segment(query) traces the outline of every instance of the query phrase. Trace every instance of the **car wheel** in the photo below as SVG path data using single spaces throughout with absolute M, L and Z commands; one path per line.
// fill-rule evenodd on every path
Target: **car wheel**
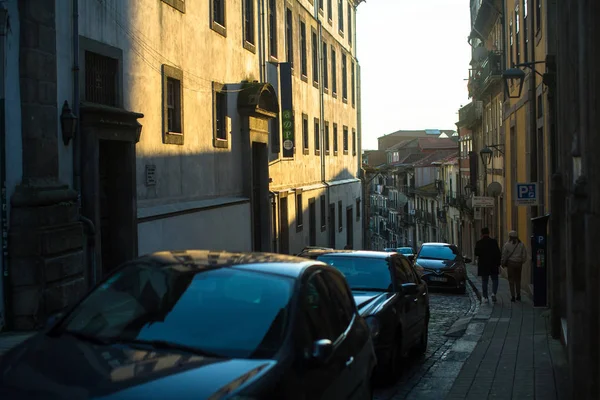
M 462 287 L 457 290 L 458 293 L 461 294 L 466 294 L 466 284 L 465 282 L 465 286 Z

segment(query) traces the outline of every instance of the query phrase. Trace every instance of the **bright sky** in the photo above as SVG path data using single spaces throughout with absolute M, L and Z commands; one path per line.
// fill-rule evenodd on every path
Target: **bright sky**
M 469 0 L 368 0 L 359 5 L 357 13 L 357 55 L 361 68 L 362 112 L 362 133 L 363 149 L 377 149 L 377 137 L 399 130 L 422 129 L 456 129 L 459 107 L 468 103 L 467 79 L 471 54 L 467 39 L 470 29 L 470 17 Z

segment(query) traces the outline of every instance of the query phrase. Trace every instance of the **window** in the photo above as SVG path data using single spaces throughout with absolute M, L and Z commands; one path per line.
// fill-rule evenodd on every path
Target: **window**
M 338 28 L 340 33 L 343 37 L 344 28 L 344 24 L 343 5 L 343 0 L 338 0 Z
M 540 31 L 541 30 L 542 14 L 542 0 L 536 0 L 537 4 L 536 11 L 535 9 L 536 15 L 535 19 L 536 23 L 536 33 Z
M 322 273 L 316 273 L 309 278 L 301 297 L 301 304 L 304 323 L 301 325 L 307 327 L 301 331 L 306 335 L 304 342 L 310 347 L 304 351 L 310 351 L 313 343 L 318 340 L 323 339 L 328 339 L 334 342 L 346 328 L 339 324 L 339 317 L 331 300 L 331 296 L 327 287 L 322 277 Z
M 161 0 L 166 4 L 167 4 L 172 7 L 183 13 L 185 13 L 185 0 Z
M 336 53 L 332 44 L 331 49 L 331 61 L 332 91 L 333 96 L 335 97 L 337 93 L 337 78 Z
M 348 288 L 344 278 L 331 272 L 324 272 L 323 275 L 324 280 L 329 290 L 332 303 L 338 320 L 338 324 L 343 327 L 342 332 L 345 331 L 350 324 L 354 315 L 356 312 L 356 308 L 354 299 Z
M 332 12 L 333 7 L 332 4 L 333 0 L 327 0 L 327 15 L 329 23 L 331 24 L 333 15 L 333 10 Z
M 328 48 L 327 44 L 323 41 L 322 48 L 323 58 L 322 62 L 323 80 L 323 85 L 326 93 L 329 87 L 329 82 L 328 61 Z
M 347 82 L 348 84 L 347 67 L 347 58 L 345 54 L 342 54 L 341 66 L 342 70 L 342 96 L 343 100 L 347 101 L 348 93 L 348 87 Z
M 392 258 L 392 263 L 394 267 L 395 278 L 397 287 L 401 287 L 403 284 L 410 283 L 417 283 L 413 281 L 415 279 L 412 273 L 410 265 L 407 263 L 405 264 L 403 259 L 397 256 Z
M 392 289 L 392 279 L 386 258 L 376 258 L 358 257 L 327 254 L 317 257 L 317 260 L 326 263 L 340 271 L 345 277 L 349 287 L 352 289 L 361 289 L 359 288 L 381 290 L 383 291 Z
M 344 154 L 348 155 L 348 144 L 349 146 L 348 139 L 348 128 L 347 126 L 343 126 L 343 150 Z
M 324 133 L 325 151 L 326 153 L 324 154 L 329 154 L 330 152 L 330 139 L 329 122 L 327 121 L 325 121 L 324 126 Z
M 225 87 L 221 84 L 213 83 L 213 142 L 214 147 L 227 148 L 228 146 L 227 114 L 227 96 L 225 91 Z
M 319 68 L 318 49 L 317 32 L 313 29 L 311 32 L 311 41 L 312 63 L 312 67 L 313 83 L 318 87 L 319 79 Z
M 359 197 L 357 198 L 356 199 L 356 219 L 357 221 L 360 220 L 361 212 L 361 198 Z
M 509 23 L 509 42 L 510 46 L 509 57 L 509 67 L 512 67 L 514 64 L 514 38 L 513 21 L 512 16 Z
M 351 66 L 351 98 L 352 106 L 355 107 L 356 99 L 356 92 L 355 94 L 356 86 L 355 66 L 355 61 L 352 61 Z
M 315 155 L 319 155 L 320 153 L 320 125 L 319 120 L 318 118 L 314 118 L 314 133 L 315 151 Z
M 336 123 L 334 123 L 333 126 L 333 145 L 334 155 L 336 155 L 337 157 L 338 149 L 338 127 Z
M 302 194 L 301 189 L 297 189 L 296 192 L 296 231 L 298 232 L 302 231 L 303 227 L 303 211 Z
M 293 53 L 293 15 L 291 10 L 287 8 L 286 13 L 286 56 L 287 60 L 293 68 L 293 58 L 294 60 Z
M 278 55 L 278 51 L 277 47 L 278 45 L 277 36 L 277 17 L 276 0 L 269 0 L 268 7 L 269 29 L 269 46 L 270 56 L 276 59 Z
M 458 256 L 458 251 L 455 247 L 449 246 L 422 246 L 417 257 L 418 258 L 441 260 L 452 261 L 456 260 Z
M 342 200 L 338 201 L 338 229 L 340 233 L 343 229 L 343 219 L 342 208 Z
M 122 54 L 119 52 L 118 59 L 89 51 L 85 51 L 85 62 L 84 66 L 85 70 L 85 101 L 115 107 L 120 106 L 120 66 L 120 58 L 122 61 Z
M 320 217 L 321 227 L 321 232 L 325 231 L 326 229 L 326 220 L 327 222 L 326 215 L 326 199 L 325 195 L 321 195 L 320 198 L 320 203 L 321 213 Z
M 308 75 L 307 70 L 307 44 L 306 29 L 306 25 L 302 20 L 300 23 L 300 32 L 301 64 L 301 74 L 305 79 Z
M 319 11 L 322 15 L 324 11 L 324 0 L 318 0 Z
M 171 66 L 163 65 L 163 143 L 168 144 L 172 144 L 183 145 L 184 142 L 183 137 L 183 93 L 182 88 L 183 72 L 180 70 Z
M 303 154 L 308 154 L 309 144 L 308 121 L 308 117 L 305 113 L 302 116 L 302 127 L 303 147 Z
M 211 11 L 210 9 L 211 21 L 211 29 L 219 33 L 224 36 L 226 36 L 226 9 L 225 0 L 211 0 L 210 3 Z
M 354 129 L 352 129 L 352 152 L 353 156 L 356 156 L 357 154 L 357 143 L 356 130 Z
M 517 64 L 521 62 L 520 31 L 520 15 L 519 4 L 516 4 L 514 13 L 515 19 L 515 40 L 516 58 L 516 62 Z
M 252 52 L 256 52 L 255 45 L 255 6 L 254 4 L 255 0 L 243 0 L 243 17 L 244 47 Z
M 529 36 L 528 15 L 528 7 L 527 0 L 522 0 L 523 2 L 523 17 L 524 39 L 524 61 L 527 61 L 529 56 Z
M 351 46 L 352 44 L 352 16 L 353 18 L 352 10 L 350 2 L 348 2 L 347 5 L 347 15 L 348 25 L 347 29 L 348 35 L 348 41 Z

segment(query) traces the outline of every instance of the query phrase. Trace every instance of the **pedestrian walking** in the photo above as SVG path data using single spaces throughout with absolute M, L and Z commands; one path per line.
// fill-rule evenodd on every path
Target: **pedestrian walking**
M 509 232 L 509 240 L 504 244 L 502 252 L 502 266 L 507 268 L 508 279 L 511 295 L 511 302 L 521 301 L 521 289 L 522 265 L 527 261 L 527 251 L 524 244 L 518 237 L 518 235 L 516 231 Z
M 489 302 L 488 293 L 488 286 L 489 280 L 491 277 L 492 285 L 492 293 L 491 295 L 493 303 L 497 301 L 496 297 L 498 288 L 498 281 L 499 269 L 501 261 L 501 253 L 499 245 L 496 239 L 490 237 L 490 233 L 489 228 L 486 227 L 481 230 L 481 239 L 477 241 L 475 248 L 475 255 L 477 258 L 478 274 L 481 278 L 482 283 L 483 299 L 485 303 Z

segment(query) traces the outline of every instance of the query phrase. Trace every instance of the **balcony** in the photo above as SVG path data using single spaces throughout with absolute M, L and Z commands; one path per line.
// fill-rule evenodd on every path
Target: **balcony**
M 473 21 L 473 31 L 480 33 L 483 37 L 482 39 L 486 38 L 492 29 L 503 6 L 502 4 L 502 0 L 471 0 L 471 21 Z
M 502 57 L 503 53 L 498 51 L 490 51 L 487 57 L 477 66 L 472 70 L 469 80 L 469 95 L 476 99 L 481 99 L 490 87 L 495 83 L 502 80 L 502 75 L 503 71 L 502 64 Z
M 459 123 L 460 125 L 468 128 L 473 126 L 482 120 L 483 110 L 483 103 L 480 101 L 474 101 L 459 110 Z

